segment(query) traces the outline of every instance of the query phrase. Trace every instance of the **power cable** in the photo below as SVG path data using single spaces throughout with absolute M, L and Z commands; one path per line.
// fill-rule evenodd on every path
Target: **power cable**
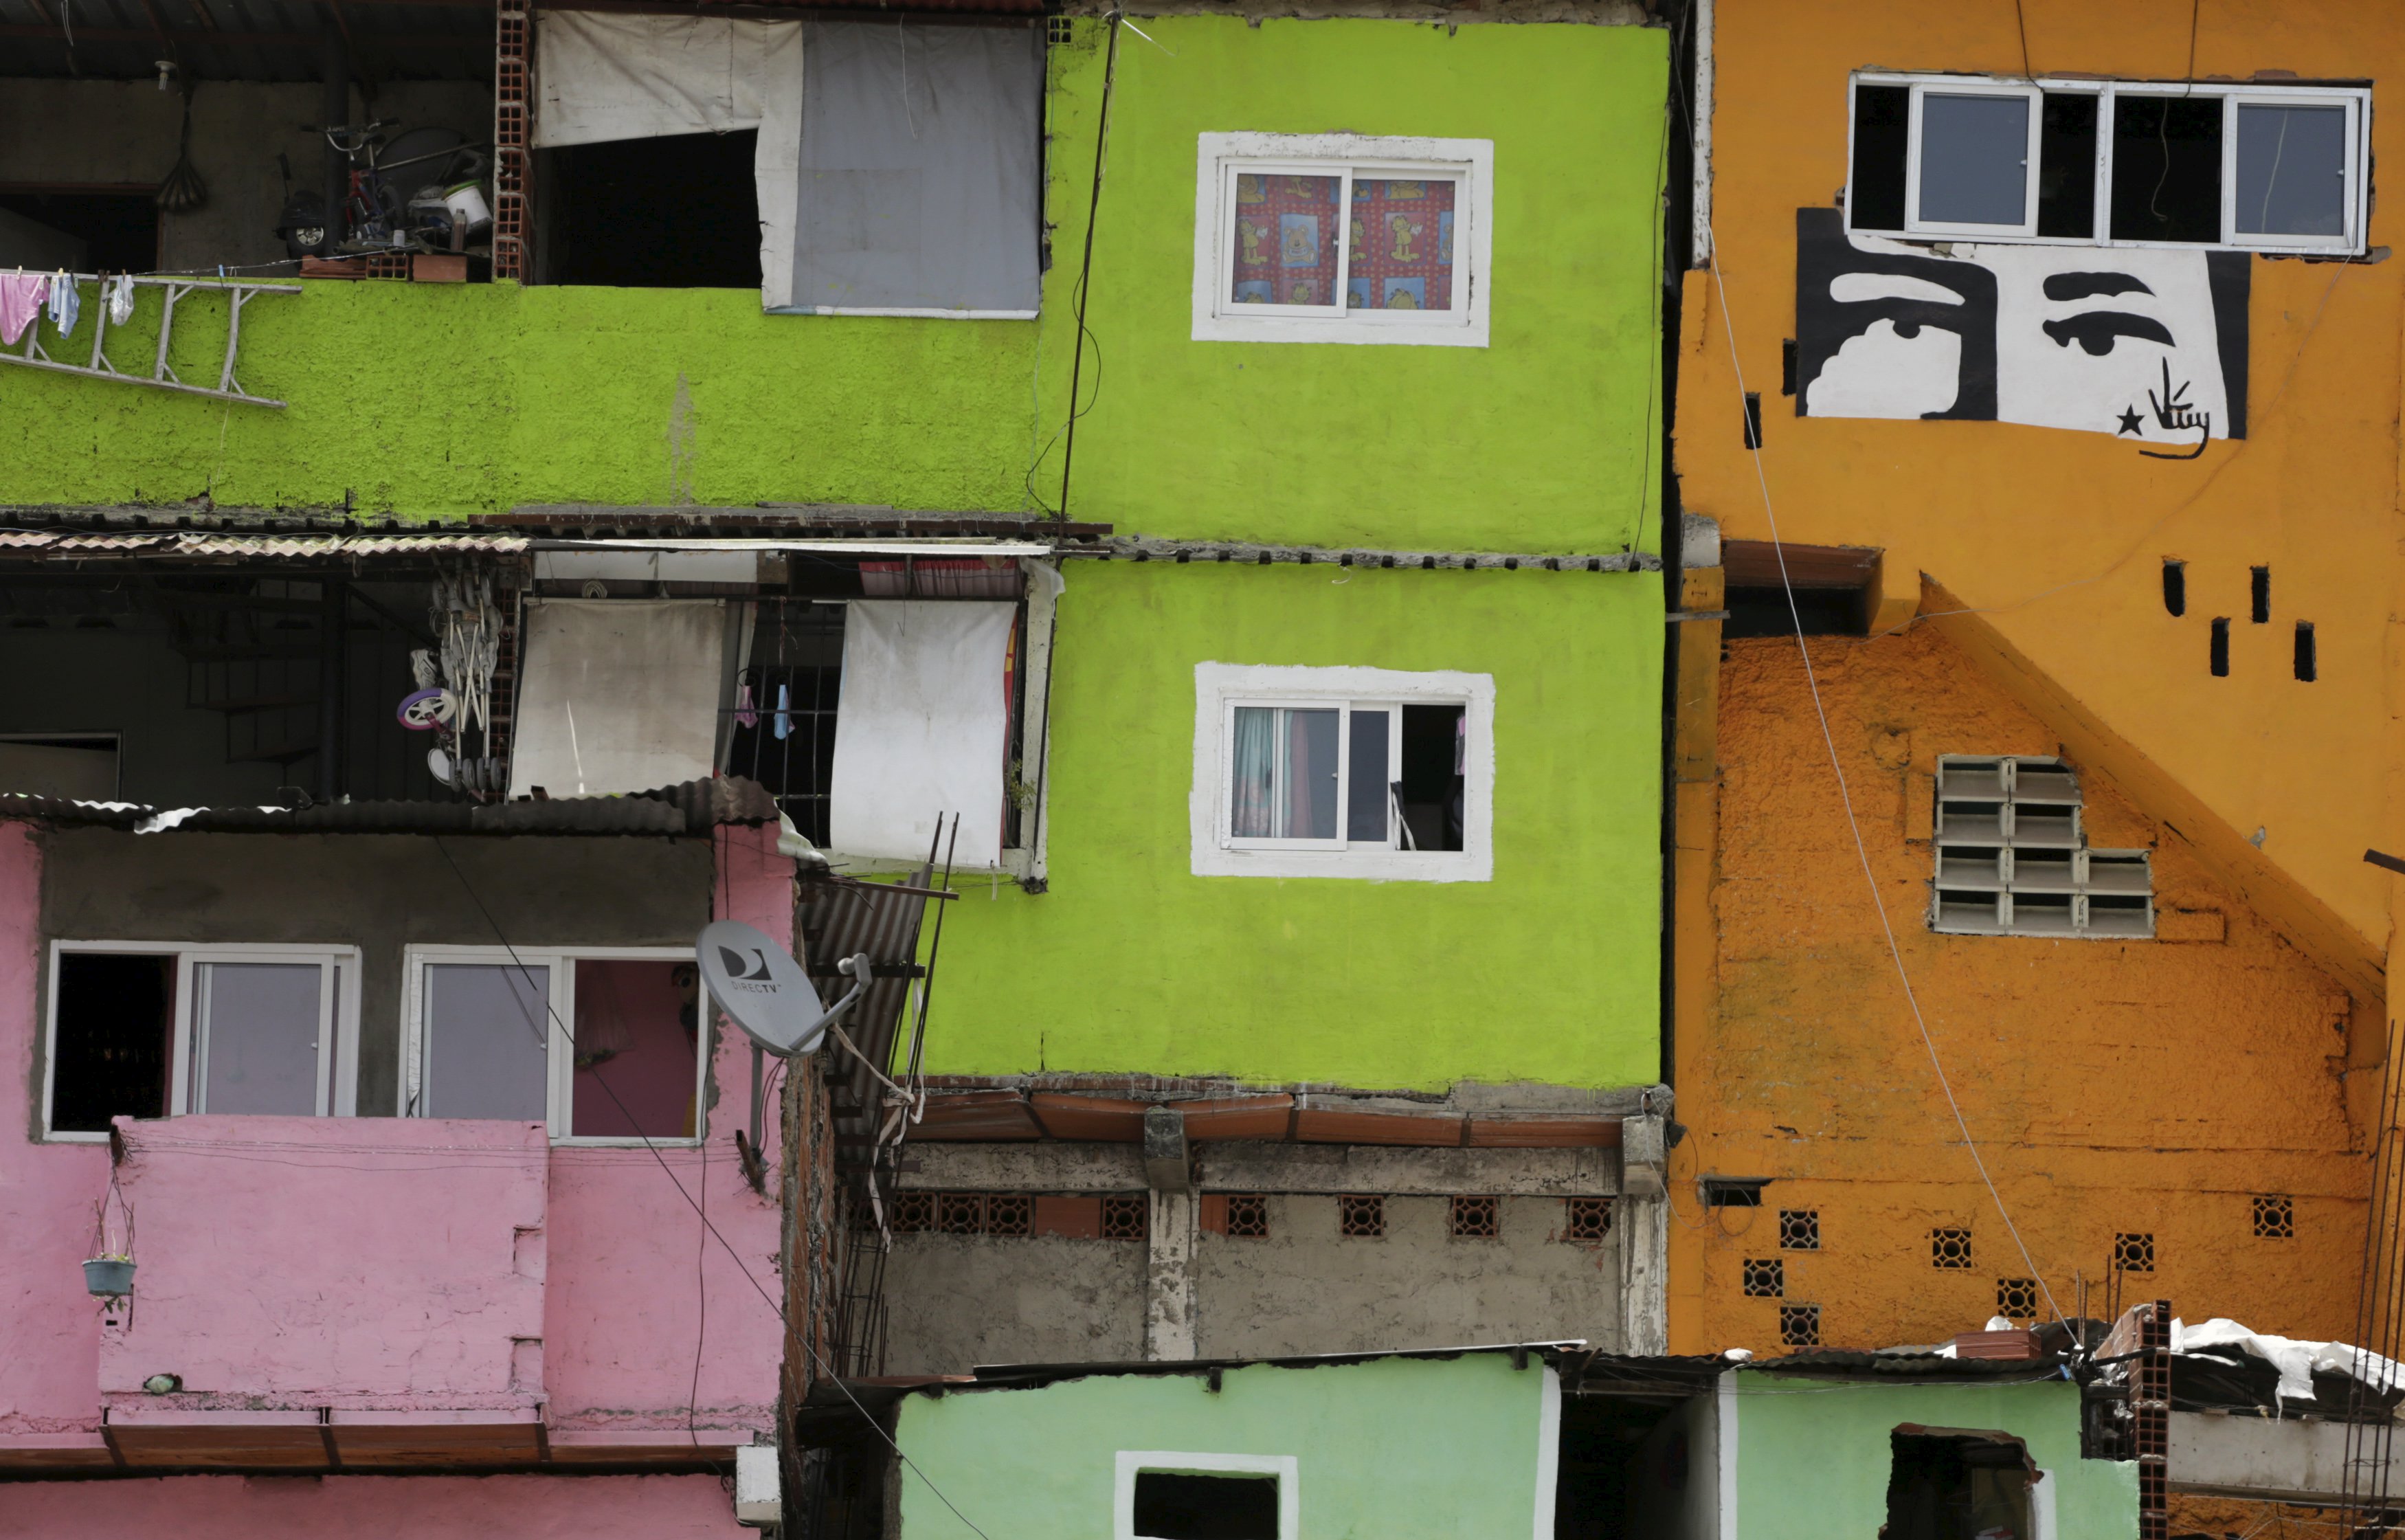
M 715 1238 L 740 1273 L 786 1328 L 787 1341 L 800 1340 L 826 1381 L 832 1383 L 900 1460 L 954 1516 L 983 1540 L 992 1537 L 965 1515 L 901 1447 L 827 1363 L 811 1342 L 794 1334 L 781 1303 L 760 1282 L 741 1255 L 709 1219 L 705 1208 L 685 1188 L 651 1138 L 638 1128 L 637 1135 L 682 1198 L 694 1208 L 710 1238 Z M 433 843 L 524 979 L 528 971 L 494 915 L 447 850 L 441 836 L 433 836 Z M 545 1011 L 551 1023 L 573 1050 L 575 1038 L 545 995 Z M 633 1127 L 637 1121 L 607 1081 L 597 1074 L 595 1078 Z

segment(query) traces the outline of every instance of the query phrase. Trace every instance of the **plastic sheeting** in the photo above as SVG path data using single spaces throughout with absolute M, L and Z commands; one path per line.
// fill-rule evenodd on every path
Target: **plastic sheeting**
M 541 92 L 533 143 L 540 148 L 619 140 L 756 129 L 755 188 L 760 215 L 763 305 L 770 309 L 790 304 L 804 90 L 803 22 L 547 9 L 539 14 L 536 74 Z
M 1039 25 L 933 25 L 897 21 L 808 23 L 799 201 L 790 304 L 797 309 L 1032 318 L 1038 308 L 1044 49 Z
M 937 819 L 960 815 L 955 868 L 992 869 L 1000 860 L 1009 718 L 1005 665 L 1016 610 L 1013 604 L 966 601 L 854 600 L 848 609 L 838 723 L 830 789 L 830 846 L 844 855 L 921 862 L 935 839 Z
M 2393 1392 L 2400 1386 L 2400 1366 L 2382 1355 L 2348 1344 L 2298 1339 L 2255 1332 L 2227 1318 L 2215 1318 L 2193 1327 L 2175 1318 L 2172 1324 L 2170 1347 L 2173 1353 L 2198 1353 L 2231 1347 L 2270 1363 L 2278 1372 L 2278 1395 L 2285 1401 L 2314 1401 L 2314 1377 L 2316 1372 L 2347 1375 L 2378 1392 Z
M 535 600 L 527 602 L 510 796 L 526 796 L 537 785 L 555 797 L 623 795 L 710 777 L 723 682 L 727 614 L 724 600 Z

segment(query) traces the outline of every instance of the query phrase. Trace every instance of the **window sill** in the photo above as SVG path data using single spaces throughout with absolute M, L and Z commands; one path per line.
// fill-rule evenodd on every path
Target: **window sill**
M 1492 857 L 1482 852 L 1418 852 L 1386 851 L 1321 852 L 1305 850 L 1206 847 L 1194 850 L 1191 865 L 1192 875 L 1287 879 L 1335 879 L 1359 881 L 1448 883 L 1492 881 Z
M 1260 318 L 1213 315 L 1195 318 L 1191 339 L 1198 342 L 1283 343 L 1445 346 L 1486 348 L 1490 344 L 1483 314 L 1469 321 L 1422 325 L 1357 322 L 1333 317 Z
M 1040 318 L 1040 312 L 1034 309 L 963 310 L 925 307 L 855 307 L 788 305 L 765 308 L 764 314 L 778 316 L 858 317 L 966 320 L 1033 320 Z

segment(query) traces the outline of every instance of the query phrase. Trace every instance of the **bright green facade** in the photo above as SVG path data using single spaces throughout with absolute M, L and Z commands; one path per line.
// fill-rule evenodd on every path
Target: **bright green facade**
M 1833 1381 L 1744 1371 L 1734 1377 L 1737 1415 L 1736 1524 L 1720 1532 L 1740 1540 L 1853 1540 L 1877 1533 L 1885 1521 L 1892 1433 L 1902 1423 L 1932 1428 L 2003 1432 L 2020 1438 L 2053 1490 L 2054 1535 L 2081 1540 L 2123 1540 L 2137 1533 L 2137 1466 L 2132 1462 L 2082 1460 L 2079 1446 L 2081 1387 L 2063 1379 L 1992 1384 Z
M 1607 1086 L 1650 1083 L 1655 1076 L 1660 580 L 1657 573 L 1414 571 L 1113 561 L 1066 563 L 1050 723 L 1049 892 L 1033 897 L 1007 886 L 961 905 L 943 939 L 943 1007 L 931 1023 L 927 1064 L 935 1073 L 1145 1072 L 1437 1090 L 1459 1079 Z M 1188 819 L 1196 737 L 1194 664 L 1207 662 L 1484 671 L 1496 679 L 1495 866 L 1492 882 L 1444 883 L 1193 876 Z
M 1512 1540 L 1551 1532 L 1553 1462 L 1548 1411 L 1559 1393 L 1553 1373 L 1534 1356 L 1518 1371 L 1508 1355 L 1485 1353 L 1448 1361 L 1393 1359 L 1301 1368 L 1257 1364 L 1223 1372 L 1217 1390 L 1201 1375 L 1103 1375 L 1035 1388 L 909 1396 L 902 1402 L 894 1434 L 900 1449 L 928 1479 L 902 1478 L 900 1540 L 970 1540 L 970 1532 L 929 1488 L 930 1480 L 990 1535 L 1044 1535 L 1058 1540 L 1111 1540 L 1118 1450 L 1294 1457 L 1300 1505 L 1297 1533 L 1314 1540 Z

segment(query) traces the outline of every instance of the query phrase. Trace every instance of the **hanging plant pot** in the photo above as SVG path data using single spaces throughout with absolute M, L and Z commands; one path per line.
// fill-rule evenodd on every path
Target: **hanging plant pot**
M 86 1260 L 82 1263 L 88 1293 L 95 1297 L 111 1298 L 126 1297 L 132 1295 L 135 1263 L 130 1258 L 103 1256 Z

